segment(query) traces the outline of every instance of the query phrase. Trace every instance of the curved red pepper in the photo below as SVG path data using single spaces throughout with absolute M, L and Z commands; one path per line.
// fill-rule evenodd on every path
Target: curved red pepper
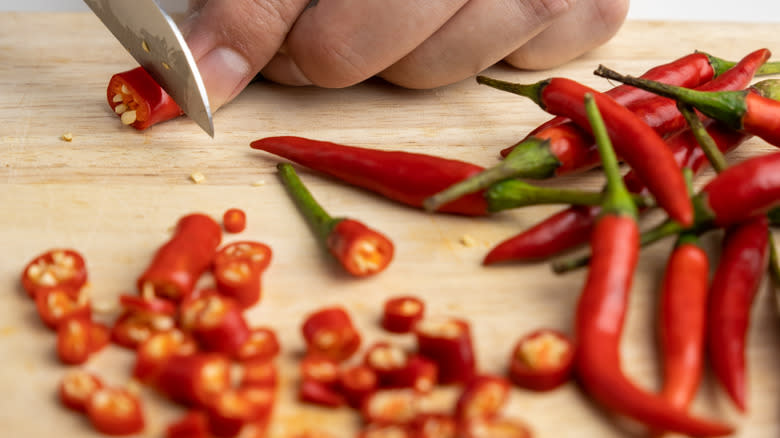
M 722 247 L 722 252 L 712 281 L 708 306 L 707 335 L 708 356 L 717 379 L 739 409 L 744 412 L 747 406 L 746 345 L 752 303 L 767 267 L 768 259 L 769 232 L 767 216 L 762 216 L 728 228 Z
M 575 349 L 574 343 L 569 337 L 558 331 L 549 329 L 539 329 L 524 336 L 518 341 L 511 355 L 509 363 L 509 378 L 512 382 L 520 387 L 537 391 L 547 391 L 559 387 L 570 379 L 574 367 Z
M 145 129 L 155 124 L 170 120 L 183 114 L 182 110 L 173 100 L 148 73 L 142 66 L 113 75 L 109 81 L 107 88 L 107 100 L 111 108 L 121 119 L 123 124 L 130 125 L 139 130 Z
M 271 153 L 353 185 L 375 192 L 392 200 L 415 207 L 422 208 L 423 200 L 457 182 L 482 171 L 482 167 L 461 161 L 410 152 L 381 150 L 342 145 L 335 143 L 291 136 L 261 138 L 251 143 L 252 148 Z M 487 202 L 478 194 L 473 194 L 443 206 L 439 211 L 474 216 L 487 215 Z
M 144 294 L 144 290 L 153 288 L 155 294 L 164 298 L 179 301 L 191 293 L 200 277 L 210 266 L 222 237 L 222 231 L 220 225 L 210 217 L 204 214 L 194 213 L 182 217 L 178 222 L 173 236 L 162 246 L 156 252 L 151 263 L 137 281 L 138 290 Z
M 77 292 L 85 285 L 88 277 L 87 270 L 84 258 L 78 251 L 67 248 L 57 248 L 48 250 L 32 259 L 23 270 L 21 277 L 21 283 L 23 288 L 31 298 L 35 298 L 36 291 L 55 288 Z

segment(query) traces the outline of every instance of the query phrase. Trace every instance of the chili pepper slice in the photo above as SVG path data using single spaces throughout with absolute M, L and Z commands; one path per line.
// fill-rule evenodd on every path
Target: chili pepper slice
M 224 353 L 233 357 L 237 356 L 251 336 L 251 331 L 240 307 L 235 300 L 221 295 L 212 290 L 207 290 L 188 300 L 182 304 L 181 309 L 182 325 L 184 329 L 190 332 L 204 350 Z
M 437 365 L 438 382 L 443 384 L 464 383 L 470 380 L 476 372 L 476 360 L 473 348 L 470 327 L 466 321 L 456 318 L 440 317 L 442 318 L 426 318 L 420 321 L 415 325 L 414 332 L 416 338 L 418 354 L 431 360 Z
M 273 360 L 267 359 L 252 359 L 239 362 L 242 371 L 240 383 L 239 387 L 247 387 L 252 386 L 270 388 L 275 388 L 278 383 L 278 370 L 276 365 Z
M 136 282 L 138 289 L 145 296 L 144 290 L 152 289 L 156 295 L 178 302 L 191 293 L 200 277 L 211 265 L 217 248 L 221 241 L 221 226 L 208 215 L 194 212 L 179 219 L 173 236 L 157 250 L 150 264 Z
M 95 321 L 91 321 L 89 331 L 89 342 L 90 355 L 99 352 L 109 344 L 111 340 L 111 330 L 107 325 Z
M 242 308 L 248 308 L 260 301 L 262 290 L 262 275 L 270 263 L 272 256 L 272 249 L 263 243 L 251 241 L 241 241 L 228 244 L 219 249 L 215 257 L 212 271 L 214 276 L 216 287 L 220 294 L 233 298 Z
M 223 226 L 227 232 L 232 233 L 239 233 L 243 231 L 246 227 L 246 213 L 242 209 L 236 208 L 230 208 L 225 211 L 222 218 Z
M 415 390 L 406 388 L 400 389 L 381 389 L 373 393 L 365 399 L 364 403 L 361 409 L 362 418 L 366 423 L 389 424 L 408 424 L 416 417 L 419 412 L 419 405 L 420 399 L 418 394 Z
M 458 438 L 458 423 L 452 415 L 442 413 L 428 412 L 422 412 L 415 416 L 409 425 L 409 428 L 412 432 L 412 436 L 416 438 Z
M 261 419 L 265 419 L 270 416 L 275 399 L 275 393 L 271 390 L 260 388 L 239 388 L 226 391 L 218 395 L 213 403 L 206 408 L 209 430 L 216 437 L 229 437 L 238 436 L 245 425 L 250 424 Z
M 251 143 L 252 148 L 265 151 L 292 161 L 350 184 L 379 194 L 389 199 L 414 207 L 421 208 L 424 199 L 463 179 L 480 172 L 484 168 L 470 163 L 430 155 L 400 151 L 387 151 L 340 144 L 293 136 L 280 136 L 260 139 Z M 438 211 L 471 216 L 479 216 L 487 214 L 485 200 L 478 194 L 473 194 L 441 207 Z
M 715 376 L 740 411 L 747 411 L 746 344 L 752 303 L 768 265 L 769 239 L 768 221 L 765 216 L 761 216 L 728 229 L 722 245 L 722 253 L 713 277 L 709 296 L 707 320 L 707 351 Z
M 58 390 L 58 395 L 60 400 L 64 406 L 75 411 L 81 412 L 85 412 L 87 401 L 93 393 L 104 386 L 102 380 L 96 375 L 90 372 L 80 369 L 74 369 L 67 373 L 60 382 Z
M 562 78 L 552 78 L 528 85 L 511 83 L 478 76 L 477 82 L 527 97 L 535 102 L 546 111 L 554 114 L 567 116 L 584 129 L 590 129 L 582 102 L 585 94 L 590 94 L 597 100 L 600 110 L 606 113 L 605 123 L 617 153 L 627 162 L 645 184 L 659 205 L 675 220 L 684 225 L 691 225 L 694 217 L 692 205 L 687 193 L 685 182 L 679 167 L 663 140 L 656 132 L 629 110 L 609 97 L 573 80 Z
M 384 270 L 392 260 L 394 251 L 394 246 L 391 240 L 379 232 L 354 219 L 331 217 L 314 198 L 298 177 L 292 165 L 285 163 L 279 163 L 277 167 L 280 176 L 289 193 L 320 242 L 343 267 L 349 274 L 359 277 L 374 275 Z
M 385 424 L 371 423 L 363 426 L 359 432 L 356 438 L 417 438 L 406 426 L 395 424 Z
M 390 380 L 406 366 L 408 361 L 408 355 L 406 351 L 400 347 L 385 341 L 373 343 L 366 351 L 363 362 L 375 372 L 380 382 L 380 386 L 388 386 Z
M 160 316 L 165 316 L 172 317 L 176 315 L 177 309 L 176 305 L 171 301 L 157 297 L 151 293 L 144 296 L 125 294 L 120 294 L 119 302 L 123 309 L 126 311 L 152 318 Z
M 174 354 L 166 360 L 158 376 L 156 388 L 163 394 L 177 402 L 192 406 L 203 407 L 208 406 L 218 394 L 225 392 L 230 386 L 230 361 L 227 356 L 217 353 L 198 352 L 194 354 Z
M 361 336 L 353 324 L 352 319 L 344 308 L 338 306 L 322 308 L 310 314 L 306 317 L 302 326 L 302 333 L 306 343 L 307 351 L 310 355 L 321 356 L 340 362 L 349 358 L 359 349 L 361 342 Z
M 153 334 L 137 346 L 136 358 L 133 370 L 133 376 L 141 382 L 154 385 L 166 361 L 172 356 L 176 354 L 194 354 L 197 350 L 197 345 L 194 339 L 189 335 L 178 329 L 173 329 L 166 331 Z
M 575 347 L 573 341 L 566 335 L 556 330 L 550 329 L 539 329 L 520 338 L 512 352 L 509 363 L 509 377 L 512 382 L 519 387 L 536 391 L 549 391 L 562 385 L 570 379 L 574 367 Z
M 87 361 L 92 351 L 90 347 L 90 338 L 91 322 L 88 318 L 76 316 L 64 320 L 57 329 L 57 342 L 56 347 L 57 355 L 62 363 L 72 365 L 81 364 Z
M 461 428 L 463 438 L 530 438 L 532 435 L 530 429 L 523 423 L 517 420 L 506 418 L 496 418 L 484 421 L 477 421 L 471 422 Z
M 585 102 L 607 178 L 607 194 L 600 218 L 596 223 L 591 238 L 592 258 L 584 286 L 576 308 L 575 325 L 577 352 L 575 359 L 575 370 L 585 390 L 597 401 L 615 412 L 633 419 L 657 431 L 669 431 L 696 436 L 715 436 L 731 434 L 732 428 L 728 425 L 691 416 L 686 412 L 677 408 L 660 396 L 645 391 L 634 384 L 622 371 L 619 348 L 633 273 L 638 259 L 639 247 L 639 232 L 636 220 L 636 207 L 631 203 L 620 177 L 617 161 L 595 100 L 587 96 Z
M 299 400 L 306 403 L 310 403 L 325 407 L 337 408 L 344 405 L 346 401 L 342 394 L 333 386 L 329 385 L 317 380 L 309 379 L 304 378 L 300 383 L 298 395 Z
M 371 367 L 361 364 L 348 366 L 340 370 L 339 375 L 339 379 L 337 385 L 339 392 L 343 395 L 346 402 L 352 408 L 359 409 L 367 397 L 368 397 L 379 388 L 379 380 L 377 374 Z
M 424 317 L 425 305 L 420 298 L 413 296 L 400 296 L 391 298 L 385 301 L 381 323 L 382 328 L 393 333 L 407 333 L 411 331 L 415 323 Z
M 81 316 L 88 318 L 91 316 L 91 305 L 85 289 L 75 290 L 67 288 L 55 287 L 40 289 L 35 293 L 35 300 L 37 313 L 43 323 L 51 329 L 56 330 L 61 323 L 70 317 Z
M 87 402 L 86 407 L 86 413 L 95 430 L 103 434 L 115 436 L 136 434 L 144 430 L 145 424 L 141 401 L 136 395 L 124 389 L 108 387 L 102 387 L 94 392 Z
M 276 333 L 273 329 L 266 327 L 256 327 L 251 329 L 249 337 L 245 343 L 241 346 L 236 355 L 236 359 L 241 361 L 256 360 L 271 360 L 279 354 L 281 348 Z
M 506 403 L 509 397 L 510 387 L 510 382 L 502 377 L 491 375 L 478 375 L 469 381 L 464 387 L 456 403 L 455 412 L 454 417 L 460 422 L 466 422 L 477 421 L 495 418 Z
M 29 262 L 22 272 L 21 283 L 23 288 L 31 298 L 35 298 L 36 290 L 55 288 L 74 291 L 80 291 L 86 283 L 88 276 L 85 260 L 79 252 L 73 249 L 63 248 L 55 248 L 38 255 Z
M 178 419 L 171 423 L 166 428 L 166 438 L 210 438 L 208 426 L 208 418 L 205 412 L 197 409 L 191 409 Z
M 300 363 L 301 380 L 307 380 L 316 381 L 328 386 L 335 385 L 338 379 L 339 371 L 339 364 L 334 360 L 323 356 L 315 355 L 307 355 Z
M 120 117 L 122 124 L 132 126 L 138 130 L 142 130 L 154 125 L 177 117 L 183 114 L 182 110 L 173 100 L 148 73 L 142 66 L 113 75 L 109 81 L 107 88 L 107 98 L 109 106 Z

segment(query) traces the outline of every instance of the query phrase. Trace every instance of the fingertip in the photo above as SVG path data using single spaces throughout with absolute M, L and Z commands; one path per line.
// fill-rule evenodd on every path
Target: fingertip
M 255 74 L 249 61 L 240 53 L 230 47 L 222 46 L 212 49 L 196 62 L 209 97 L 209 102 L 213 112 L 231 100 L 242 90 Z

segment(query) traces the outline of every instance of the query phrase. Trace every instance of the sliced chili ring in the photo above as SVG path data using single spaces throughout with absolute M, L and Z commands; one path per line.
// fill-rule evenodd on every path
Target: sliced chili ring
M 397 374 L 401 373 L 407 365 L 408 359 L 408 353 L 400 347 L 384 341 L 380 341 L 375 343 L 367 349 L 364 358 L 364 363 L 375 371 L 379 380 L 379 385 L 383 387 L 396 386 L 394 383 L 398 379 Z
M 408 359 L 405 367 L 398 372 L 393 377 L 388 383 L 390 387 L 407 387 L 412 388 L 421 393 L 428 393 L 432 391 L 438 381 L 438 365 L 433 361 L 418 354 L 411 354 Z
M 417 436 L 404 425 L 394 424 L 371 423 L 362 427 L 358 434 L 357 438 L 417 438 Z
M 379 386 L 379 380 L 375 371 L 370 366 L 359 364 L 340 369 L 339 375 L 338 386 L 339 391 L 344 397 L 348 405 L 353 408 L 359 409 L 367 397 L 377 390 Z
M 319 310 L 307 316 L 302 327 L 302 333 L 307 345 L 307 352 L 312 355 L 324 356 L 340 362 L 349 358 L 357 351 L 361 343 L 361 336 L 354 326 L 348 313 L 342 307 L 327 307 Z
M 230 437 L 237 436 L 245 425 L 269 417 L 274 404 L 275 396 L 273 390 L 258 388 L 239 388 L 225 391 L 219 394 L 207 408 L 209 432 L 218 437 Z
M 155 333 L 137 346 L 136 355 L 136 359 L 133 370 L 133 376 L 141 382 L 149 384 L 154 384 L 166 361 L 173 355 L 178 354 L 184 355 L 193 354 L 197 351 L 197 345 L 194 339 L 189 335 L 177 329 Z
M 60 288 L 66 290 L 77 291 L 83 288 L 87 280 L 87 269 L 83 256 L 76 250 L 64 248 L 58 248 L 49 250 L 33 258 L 23 270 L 21 278 L 22 287 L 30 297 L 35 298 L 36 292 L 41 289 Z
M 523 388 L 538 391 L 545 391 L 554 389 L 566 382 L 571 378 L 574 362 L 575 350 L 573 341 L 561 332 L 549 329 L 540 329 L 521 338 L 517 343 L 511 354 L 509 368 L 509 378 L 516 385 Z
M 232 233 L 239 233 L 243 231 L 246 227 L 246 213 L 242 209 L 236 208 L 228 208 L 223 214 L 222 220 L 225 231 Z
M 98 432 L 108 435 L 127 435 L 139 433 L 144 429 L 145 422 L 140 399 L 135 395 L 127 390 L 118 388 L 102 387 L 93 393 L 86 403 L 86 413 L 92 425 Z
M 394 251 L 394 246 L 391 240 L 381 233 L 368 227 L 360 221 L 349 219 L 340 219 L 333 227 L 326 239 L 326 245 L 332 255 L 340 262 L 347 272 L 354 276 L 361 277 L 373 275 L 383 271 L 393 259 Z
M 110 79 L 107 88 L 107 98 L 109 106 L 120 117 L 122 124 L 132 126 L 140 131 L 155 124 L 175 118 L 183 114 L 182 110 L 154 79 L 147 72 L 142 66 L 113 75 Z
M 37 312 L 42 322 L 49 328 L 56 330 L 61 322 L 71 317 L 80 316 L 89 318 L 91 315 L 91 305 L 85 289 L 76 290 L 60 287 L 53 287 L 45 289 L 39 289 L 35 296 L 35 300 Z
M 61 381 L 58 390 L 58 396 L 63 405 L 70 409 L 80 412 L 85 412 L 87 401 L 93 393 L 104 386 L 102 380 L 95 374 L 80 369 L 76 369 L 67 373 Z
M 168 425 L 166 429 L 166 438 L 210 438 L 210 434 L 208 426 L 208 417 L 204 411 L 196 409 L 191 409 L 178 419 Z
M 418 353 L 436 363 L 438 371 L 438 382 L 443 384 L 462 383 L 468 382 L 474 375 L 476 367 L 476 361 L 474 353 L 469 324 L 465 321 L 457 318 L 448 318 L 426 318 L 415 324 L 414 332 L 417 340 Z
M 423 318 L 424 314 L 425 306 L 424 302 L 419 298 L 412 296 L 402 296 L 389 299 L 384 304 L 383 316 L 381 322 L 381 326 L 386 330 L 395 333 L 407 333 L 411 331 L 415 323 Z
M 416 417 L 419 412 L 419 397 L 417 392 L 412 389 L 405 388 L 401 389 L 382 389 L 375 392 L 366 398 L 361 408 L 361 413 L 364 421 L 368 423 L 389 424 L 405 424 L 409 423 Z
M 409 427 L 413 434 L 414 438 L 458 438 L 458 423 L 452 415 L 441 413 L 425 412 L 417 415 L 412 421 Z
M 172 302 L 168 300 L 160 298 L 153 294 L 151 290 L 147 289 L 146 294 L 142 296 L 141 295 L 121 294 L 119 298 L 120 305 L 126 310 L 134 313 L 147 314 L 151 316 L 165 315 L 170 316 L 175 316 L 177 311 L 177 306 Z
M 111 331 L 111 338 L 114 343 L 118 345 L 132 350 L 136 350 L 140 344 L 148 339 L 156 333 L 167 331 L 175 327 L 175 321 L 173 317 L 166 315 L 160 315 L 152 316 L 148 314 L 125 311 L 114 322 Z
M 218 265 L 234 260 L 246 260 L 259 267 L 262 272 L 268 267 L 272 259 L 273 252 L 269 246 L 263 243 L 255 241 L 246 240 L 244 241 L 238 241 L 227 244 L 220 248 L 215 256 L 214 263 Z
M 61 323 L 57 330 L 57 340 L 56 347 L 57 355 L 60 361 L 65 364 L 75 365 L 85 363 L 91 354 L 90 334 L 92 323 L 87 317 L 74 316 L 67 319 Z
M 300 383 L 299 388 L 298 397 L 300 401 L 326 407 L 339 407 L 345 404 L 346 401 L 344 397 L 337 389 L 334 385 L 325 383 L 324 382 L 312 379 L 303 378 Z
M 479 375 L 470 380 L 463 389 L 457 401 L 455 411 L 455 418 L 461 422 L 480 421 L 495 418 L 506 403 L 508 399 L 510 390 L 510 382 L 502 377 L 489 375 Z
M 227 356 L 216 353 L 199 353 L 192 354 L 175 354 L 166 360 L 158 376 L 156 387 L 161 392 L 175 401 L 193 406 L 208 406 L 217 395 L 227 390 L 231 386 L 230 375 L 230 361 Z
M 111 329 L 104 324 L 95 321 L 91 321 L 89 337 L 90 335 L 90 342 L 89 346 L 91 354 L 98 352 L 107 346 L 111 340 Z
M 278 385 L 278 369 L 274 361 L 269 359 L 252 359 L 240 362 L 242 373 L 240 383 L 241 387 L 253 386 L 257 387 L 274 388 Z
M 531 438 L 532 434 L 527 426 L 519 421 L 507 418 L 493 418 L 495 419 L 480 421 L 474 421 L 461 426 L 462 438 Z
M 222 294 L 236 300 L 241 307 L 246 308 L 260 302 L 262 291 L 262 275 L 271 261 L 272 255 L 271 248 L 263 243 L 251 241 L 241 241 L 227 244 L 218 251 L 212 268 L 217 290 Z
M 227 354 L 236 357 L 243 347 L 250 338 L 251 332 L 242 312 L 242 310 L 234 300 L 216 293 L 205 293 L 198 297 L 189 309 L 198 309 L 188 324 L 188 328 L 203 349 Z
M 339 373 L 339 366 L 338 362 L 324 356 L 308 355 L 300 362 L 300 372 L 302 380 L 310 380 L 319 382 L 329 386 L 333 385 L 338 381 Z
M 268 360 L 272 359 L 278 355 L 281 348 L 276 333 L 273 329 L 266 327 L 256 327 L 251 329 L 250 335 L 246 342 L 242 345 L 237 354 L 236 358 L 241 361 L 254 360 Z

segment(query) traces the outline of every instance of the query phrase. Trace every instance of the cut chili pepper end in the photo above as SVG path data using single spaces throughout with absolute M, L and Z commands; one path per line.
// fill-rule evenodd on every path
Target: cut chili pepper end
M 127 435 L 139 433 L 144 429 L 145 423 L 140 401 L 138 397 L 125 390 L 116 388 L 100 388 L 89 399 L 86 407 L 88 418 L 96 430 L 107 435 Z
M 59 392 L 60 399 L 64 406 L 74 410 L 82 412 L 86 410 L 86 404 L 91 395 L 104 386 L 100 378 L 93 374 L 83 370 L 77 369 L 70 372 L 64 376 L 60 383 Z

